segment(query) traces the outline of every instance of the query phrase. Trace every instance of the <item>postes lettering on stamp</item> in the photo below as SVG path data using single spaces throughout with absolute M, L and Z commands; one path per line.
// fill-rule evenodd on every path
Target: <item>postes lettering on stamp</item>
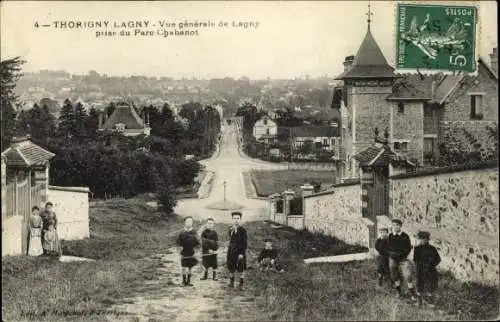
M 476 56 L 477 6 L 424 5 L 398 3 L 397 12 L 396 64 L 398 69 L 415 69 L 452 71 L 475 72 L 477 67 Z

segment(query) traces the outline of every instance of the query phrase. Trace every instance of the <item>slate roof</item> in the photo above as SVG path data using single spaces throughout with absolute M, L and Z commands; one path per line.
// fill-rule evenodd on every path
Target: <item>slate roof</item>
M 340 135 L 339 132 L 338 127 L 324 126 L 309 126 L 291 127 L 291 135 L 294 137 L 337 137 Z
M 144 124 L 142 120 L 131 105 L 122 104 L 124 105 L 118 105 L 111 115 L 106 121 L 103 126 L 103 129 L 111 130 L 115 129 L 115 124 L 121 123 L 125 124 L 125 129 L 144 129 Z
M 389 65 L 382 52 L 372 35 L 369 28 L 364 39 L 354 58 L 353 65 L 350 69 L 335 78 L 340 80 L 356 78 L 395 78 L 394 68 Z
M 392 149 L 388 146 L 380 143 L 376 143 L 371 146 L 357 154 L 352 157 L 359 162 L 361 166 L 386 166 L 391 163 L 406 163 L 410 165 L 414 165 L 403 156 L 398 154 L 391 150 Z
M 437 102 L 442 103 L 449 95 L 463 77 L 462 75 L 447 75 L 441 74 L 433 75 L 401 74 L 399 79 L 394 82 L 393 89 L 393 93 L 386 98 L 389 100 L 402 100 L 411 99 Z M 437 81 L 435 91 L 433 98 L 432 87 L 433 80 Z
M 5 159 L 7 166 L 11 166 L 28 167 L 34 165 L 42 165 L 56 155 L 48 151 L 30 141 L 29 136 L 28 137 L 20 138 L 14 141 L 12 145 L 1 154 Z

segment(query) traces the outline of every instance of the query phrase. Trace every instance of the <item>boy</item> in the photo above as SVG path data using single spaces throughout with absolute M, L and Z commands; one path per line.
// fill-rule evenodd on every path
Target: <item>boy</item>
M 269 239 L 265 239 L 265 247 L 261 252 L 258 258 L 259 265 L 261 270 L 275 269 L 275 270 L 280 272 L 284 272 L 284 271 L 281 267 L 278 262 L 278 253 L 276 249 L 273 249 L 272 245 L 272 241 Z
M 48 232 L 49 225 L 49 221 L 52 220 L 54 221 L 54 228 L 57 229 L 57 217 L 53 209 L 53 203 L 49 201 L 49 202 L 46 203 L 44 211 L 43 210 L 40 214 L 41 219 L 42 217 L 42 231 L 41 236 L 42 242 L 44 239 L 44 235 L 47 230 Z M 44 254 L 46 254 L 45 250 L 44 249 Z
M 382 287 L 384 277 L 389 271 L 389 252 L 388 245 L 389 247 L 388 241 L 389 243 L 388 237 L 389 235 L 388 230 L 389 229 L 384 227 L 379 229 L 380 235 L 375 244 L 375 249 L 378 251 L 379 255 L 377 259 L 378 261 L 377 274 L 378 272 L 378 286 Z
M 218 267 L 217 262 L 217 254 L 215 253 L 218 249 L 218 236 L 217 232 L 213 228 L 214 224 L 214 220 L 212 218 L 208 218 L 205 229 L 201 232 L 202 252 L 202 262 L 204 270 L 204 275 L 202 280 L 208 280 L 208 272 L 209 268 L 212 268 L 213 280 L 217 280 L 216 276 L 216 272 Z
M 237 270 L 240 275 L 239 284 L 239 289 L 242 290 L 243 288 L 244 276 L 244 271 L 246 268 L 246 260 L 247 238 L 247 233 L 245 229 L 240 225 L 240 221 L 242 216 L 242 212 L 232 212 L 231 214 L 233 222 L 233 225 L 229 227 L 229 235 L 230 239 L 227 254 L 227 266 L 230 273 L 230 282 L 229 287 L 234 288 L 235 273 Z
M 195 248 L 199 246 L 199 242 L 195 232 L 193 228 L 193 218 L 189 216 L 184 219 L 185 223 L 184 230 L 179 234 L 177 242 L 180 247 L 181 263 L 183 278 L 183 286 L 193 286 L 191 283 L 191 271 L 192 267 L 196 265 L 198 261 L 194 256 L 195 254 Z
M 392 232 L 388 238 L 389 262 L 389 266 L 393 287 L 396 291 L 396 295 L 400 297 L 402 296 L 401 285 L 401 279 L 407 282 L 409 293 L 412 301 L 416 300 L 414 287 L 413 284 L 413 265 L 407 258 L 412 248 L 411 242 L 409 236 L 401 230 L 402 225 L 402 221 L 395 218 L 392 222 Z
M 417 240 L 418 244 L 414 250 L 414 257 L 413 259 L 416 266 L 417 288 L 417 296 L 419 304 L 421 304 L 424 290 L 425 288 L 427 290 L 426 294 L 427 298 L 423 298 L 424 302 L 432 301 L 433 293 L 437 289 L 438 279 L 438 274 L 436 268 L 436 266 L 442 261 L 436 248 L 429 244 L 430 233 L 425 231 L 419 231 L 417 235 Z

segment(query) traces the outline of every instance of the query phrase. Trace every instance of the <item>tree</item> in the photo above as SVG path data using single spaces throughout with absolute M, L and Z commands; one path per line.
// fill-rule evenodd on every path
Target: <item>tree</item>
M 59 118 L 58 135 L 62 137 L 70 137 L 74 134 L 76 126 L 75 114 L 73 106 L 70 100 L 66 99 L 64 102 Z
M 21 111 L 18 116 L 16 126 L 16 134 L 22 136 L 30 134 L 34 141 L 45 146 L 49 139 L 55 135 L 55 117 L 50 113 L 49 109 L 45 106 L 41 108 L 36 102 L 31 110 L 25 111 Z
M 85 123 L 87 119 L 88 116 L 83 106 L 79 101 L 75 106 L 74 111 L 74 127 L 72 132 L 74 136 L 81 139 L 85 137 L 86 135 Z
M 95 138 L 96 136 L 99 124 L 99 112 L 93 107 L 89 110 L 89 114 L 86 118 L 85 125 L 85 130 L 87 137 L 91 138 Z
M 109 118 L 116 108 L 116 104 L 113 102 L 111 102 L 106 109 L 106 113 Z
M 15 92 L 16 83 L 20 76 L 21 66 L 26 62 L 17 57 L 16 58 L 4 60 L 0 62 L 0 98 L 1 120 L 1 143 L 2 151 L 9 146 L 15 132 L 16 120 L 15 122 L 16 114 L 16 110 L 19 104 L 18 97 Z

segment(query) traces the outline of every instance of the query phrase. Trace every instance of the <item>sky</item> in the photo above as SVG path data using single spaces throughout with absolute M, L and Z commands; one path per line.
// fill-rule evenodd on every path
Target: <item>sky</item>
M 226 77 L 275 78 L 335 76 L 342 72 L 342 63 L 346 55 L 355 54 L 367 30 L 367 1 L 292 1 L 288 2 L 268 1 L 224 2 L 220 1 L 142 2 L 43 1 L 39 2 L 19 1 L 2 1 L 1 6 L 1 59 L 20 56 L 28 62 L 23 66 L 25 72 L 34 72 L 42 69 L 63 70 L 71 73 L 84 74 L 91 70 L 111 76 L 123 76 L 136 75 L 180 78 L 184 77 L 209 78 Z M 389 63 L 394 67 L 395 49 L 395 1 L 372 1 L 372 33 Z M 149 21 L 149 27 L 141 29 L 153 31 L 154 36 L 119 36 L 120 28 L 107 28 L 119 33 L 115 36 L 96 37 L 96 32 L 104 28 L 86 28 L 63 29 L 54 27 L 54 21 L 109 21 L 110 25 L 130 21 Z M 497 5 L 495 1 L 479 1 L 480 38 L 479 53 L 489 61 L 489 53 L 497 44 Z M 228 27 L 199 28 L 197 36 L 159 36 L 159 21 L 180 22 L 186 21 L 213 21 L 217 25 L 221 20 L 228 22 Z M 241 28 L 231 27 L 234 22 L 259 22 L 257 27 Z M 448 0 L 447 4 L 465 4 Z M 126 28 L 133 33 L 136 28 Z M 41 27 L 49 23 L 52 27 Z

